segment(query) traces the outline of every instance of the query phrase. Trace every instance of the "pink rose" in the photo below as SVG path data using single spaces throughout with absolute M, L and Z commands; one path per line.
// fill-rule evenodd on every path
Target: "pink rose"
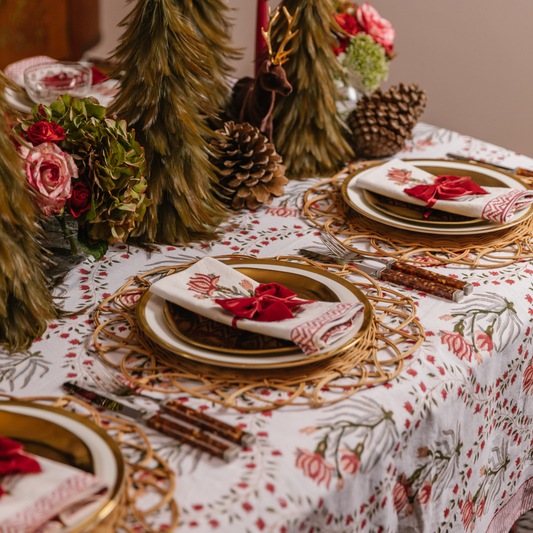
M 321 482 L 324 482 L 326 488 L 329 488 L 333 471 L 335 470 L 335 466 L 325 460 L 321 454 L 312 452 L 305 449 L 298 449 L 298 455 L 296 461 L 296 468 L 303 469 L 304 475 L 316 481 L 319 486 Z
M 366 2 L 357 9 L 357 20 L 361 28 L 369 35 L 373 38 L 375 42 L 381 44 L 389 55 L 393 50 L 393 43 L 395 36 L 395 31 L 389 21 L 382 18 L 380 16 L 376 9 Z
M 28 182 L 37 192 L 37 204 L 43 214 L 47 216 L 60 214 L 71 194 L 71 180 L 78 177 L 78 169 L 70 155 L 61 151 L 55 144 L 48 142 L 39 145 L 28 151 L 26 157 L 26 170 Z M 20 152 L 25 156 L 26 150 Z

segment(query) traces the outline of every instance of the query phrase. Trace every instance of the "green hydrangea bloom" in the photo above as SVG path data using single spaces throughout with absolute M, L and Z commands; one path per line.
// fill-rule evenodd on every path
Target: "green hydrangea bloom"
M 41 120 L 53 121 L 63 127 L 66 138 L 58 144 L 62 150 L 72 155 L 78 167 L 80 181 L 87 185 L 91 194 L 91 207 L 76 220 L 86 231 L 91 245 L 100 240 L 112 244 L 125 241 L 142 220 L 151 201 L 147 196 L 146 163 L 144 150 L 136 140 L 134 130 L 128 130 L 126 122 L 115 117 L 106 117 L 106 110 L 93 97 L 78 99 L 67 94 L 60 97 L 49 106 L 37 105 L 32 109 L 33 119 L 25 121 L 20 125 L 19 130 L 25 131 L 34 123 Z
M 367 34 L 362 32 L 357 34 L 351 39 L 350 43 L 345 52 L 345 56 L 342 61 L 343 66 L 360 77 L 360 82 L 363 88 L 370 92 L 375 91 L 381 83 L 387 80 L 389 69 L 389 61 L 384 50 L 383 46 L 377 43 Z

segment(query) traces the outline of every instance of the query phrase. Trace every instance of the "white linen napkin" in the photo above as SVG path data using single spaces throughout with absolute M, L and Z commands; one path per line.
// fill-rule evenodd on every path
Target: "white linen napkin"
M 512 189 L 501 187 L 482 187 L 491 194 L 481 195 L 470 195 L 448 200 L 437 200 L 432 208 L 473 218 L 482 218 L 486 220 L 501 223 L 506 223 L 511 219 L 516 210 L 529 206 L 533 201 L 533 191 Z M 417 205 L 426 206 L 426 202 L 408 195 L 404 190 L 420 185 L 432 185 L 437 177 L 407 162 L 398 159 L 394 159 L 359 177 L 353 182 L 355 186 L 377 193 L 390 198 Z M 453 168 L 448 174 L 453 175 Z
M 70 466 L 41 457 L 31 456 L 38 461 L 42 471 L 38 473 L 18 474 L 2 477 L 2 486 L 7 493 L 0 498 L 0 533 L 60 533 L 90 514 L 100 505 L 109 487 L 105 481 L 93 475 Z
M 347 303 L 316 302 L 300 306 L 293 311 L 295 318 L 272 322 L 263 322 L 242 318 L 235 320 L 235 315 L 224 309 L 213 300 L 218 299 L 249 298 L 260 284 L 230 267 L 212 258 L 206 257 L 184 271 L 165 277 L 152 285 L 150 291 L 163 298 L 196 313 L 221 323 L 253 332 L 293 341 L 308 356 L 316 355 L 333 350 L 341 346 L 358 332 L 363 320 L 364 306 L 361 302 Z

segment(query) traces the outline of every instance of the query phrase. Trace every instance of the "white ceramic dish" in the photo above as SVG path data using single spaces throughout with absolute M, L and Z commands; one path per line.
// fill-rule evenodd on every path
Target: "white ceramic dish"
M 164 299 L 148 292 L 143 298 L 148 298 L 144 306 L 140 301 L 137 308 L 139 323 L 146 334 L 157 343 L 180 356 L 197 361 L 224 367 L 252 368 L 256 369 L 265 368 L 283 368 L 308 364 L 336 355 L 345 349 L 315 357 L 307 357 L 300 351 L 286 355 L 262 356 L 240 356 L 211 351 L 194 346 L 182 340 L 174 335 L 165 317 L 164 308 Z M 329 273 L 320 271 L 314 268 L 300 265 L 292 265 L 275 261 L 257 261 L 231 261 L 225 263 L 235 268 L 245 268 L 281 271 L 306 276 L 321 283 L 334 292 L 340 302 L 352 302 L 363 301 L 367 308 L 365 314 L 370 311 L 370 302 L 356 289 L 348 282 Z M 371 320 L 365 320 L 361 330 L 356 337 L 360 338 L 365 327 L 369 327 Z
M 88 95 L 96 98 L 102 106 L 107 107 L 112 103 L 119 89 L 119 81 L 114 79 L 108 79 L 92 87 Z M 18 92 L 6 87 L 5 94 L 7 103 L 17 110 L 23 113 L 31 113 L 31 109 L 36 105 L 24 91 Z
M 419 223 L 412 221 L 402 220 L 377 209 L 365 200 L 363 190 L 357 186 L 357 178 L 373 170 L 375 165 L 353 176 L 343 188 L 345 199 L 352 208 L 364 215 L 383 224 L 397 228 L 423 233 L 447 235 L 466 235 L 488 233 L 511 227 L 529 218 L 533 213 L 533 208 L 527 208 L 516 212 L 511 220 L 505 224 L 499 224 L 485 221 L 479 222 L 474 225 L 457 226 L 453 225 L 433 225 L 426 223 Z M 409 160 L 410 164 L 423 167 L 431 173 L 431 167 L 449 169 L 449 173 L 453 174 L 454 169 L 480 173 L 497 180 L 511 188 L 522 190 L 528 189 L 520 181 L 502 172 L 481 166 L 461 162 L 441 160 Z
M 110 489 L 99 509 L 93 512 L 91 521 L 88 525 L 95 525 L 112 511 L 116 505 L 124 488 L 125 478 L 124 463 L 122 455 L 116 443 L 102 430 L 98 431 L 93 429 L 93 425 L 82 419 L 78 420 L 70 413 L 44 406 L 35 405 L 24 402 L 2 402 L 0 404 L 0 410 L 12 413 L 29 416 L 50 422 L 66 429 L 80 439 L 86 446 L 91 454 L 94 470 L 94 474 L 107 482 Z M 80 531 L 85 528 L 86 517 L 82 517 L 79 523 L 72 524 L 68 531 Z M 94 523 L 92 519 L 98 520 Z

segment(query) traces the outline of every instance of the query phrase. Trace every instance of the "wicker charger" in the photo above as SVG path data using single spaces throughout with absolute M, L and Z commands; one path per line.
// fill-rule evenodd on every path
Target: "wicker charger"
M 454 264 L 478 268 L 488 268 L 503 267 L 522 259 L 533 259 L 533 217 L 507 229 L 478 235 L 456 235 L 448 236 L 411 232 L 382 224 L 356 212 L 344 201 L 341 191 L 342 184 L 347 175 L 361 167 L 375 162 L 364 162 L 351 165 L 341 172 L 310 187 L 304 197 L 303 214 L 315 225 L 331 234 L 352 251 L 375 257 L 387 257 L 406 262 L 431 265 L 440 264 Z M 359 246 L 369 244 L 373 247 L 371 251 Z
M 177 528 L 179 517 L 178 507 L 174 499 L 175 483 L 175 474 L 164 459 L 155 453 L 147 436 L 140 427 L 117 417 L 101 414 L 93 407 L 79 399 L 69 396 L 57 397 L 16 397 L 1 393 L 0 396 L 13 400 L 48 404 L 54 407 L 72 410 L 75 405 L 77 414 L 84 416 L 106 431 L 117 443 L 125 456 L 126 470 L 126 486 L 121 500 L 107 517 L 92 529 L 87 530 L 87 533 L 114 533 L 119 530 L 128 532 L 143 531 L 154 533 L 170 533 Z M 137 501 L 148 492 L 157 496 L 157 500 L 152 507 L 142 510 L 138 507 Z M 168 521 L 160 528 L 151 524 L 153 518 L 162 512 L 166 513 Z
M 149 339 L 138 327 L 135 315 L 136 302 L 152 282 L 164 275 L 169 275 L 187 268 L 195 262 L 176 266 L 154 269 L 129 281 L 95 310 L 94 319 L 97 327 L 94 336 L 95 349 L 106 362 L 120 369 L 124 376 L 134 384 L 148 390 L 170 393 L 184 393 L 240 411 L 262 411 L 276 409 L 290 404 L 316 407 L 340 401 L 352 395 L 362 387 L 387 382 L 399 374 L 403 367 L 403 360 L 417 349 L 425 338 L 422 327 L 415 318 L 416 309 L 411 299 L 391 289 L 383 289 L 370 278 L 349 266 L 342 267 L 321 264 L 299 258 L 277 257 L 278 260 L 297 261 L 329 271 L 341 277 L 357 274 L 360 280 L 353 283 L 364 291 L 373 306 L 374 317 L 370 329 L 354 347 L 335 357 L 296 368 L 255 370 L 222 368 L 185 359 L 164 350 Z M 216 259 L 238 258 L 251 259 L 246 256 L 220 256 Z

